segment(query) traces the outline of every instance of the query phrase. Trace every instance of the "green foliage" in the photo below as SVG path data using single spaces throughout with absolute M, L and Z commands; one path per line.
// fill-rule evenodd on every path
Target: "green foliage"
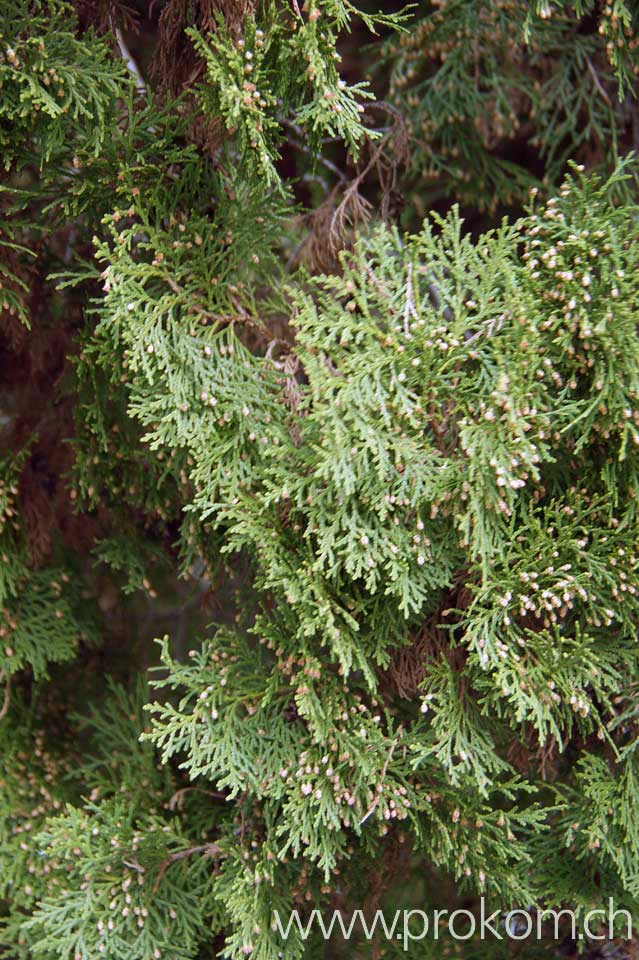
M 69 22 L 69 5 L 58 1 L 28 4 L 21 0 L 7 0 L 0 15 L 0 43 L 2 47 L 0 63 L 0 148 L 5 169 L 26 163 L 24 148 L 43 161 L 48 161 L 53 155 L 73 148 L 75 142 L 94 155 L 98 154 L 115 120 L 115 99 L 125 82 L 125 69 L 110 57 L 108 46 L 103 40 L 87 35 L 81 39 L 75 36 L 73 19 Z
M 248 17 L 242 37 L 238 39 L 219 16 L 217 32 L 206 39 L 194 29 L 188 31 L 206 64 L 207 80 L 198 91 L 206 114 L 224 121 L 228 131 L 234 135 L 234 145 L 242 164 L 247 164 L 248 172 L 263 176 L 268 184 L 280 180 L 274 163 L 279 158 L 278 147 L 285 139 L 282 125 L 291 122 L 288 112 L 308 137 L 311 148 L 319 148 L 323 136 L 339 138 L 356 156 L 365 131 L 361 116 L 364 111 L 362 101 L 373 97 L 367 83 L 349 84 L 341 78 L 337 66 L 341 58 L 337 50 L 338 35 L 359 12 L 351 3 L 316 1 L 304 6 L 306 20 L 297 6 L 293 11 L 268 2 L 259 21 Z M 406 15 L 375 13 L 361 16 L 369 30 L 398 27 Z
M 4 645 L 0 662 L 3 674 L 10 675 L 30 665 L 36 679 L 45 674 L 47 662 L 72 659 L 80 642 L 89 640 L 93 631 L 91 621 L 82 616 L 77 587 L 72 583 L 69 573 L 60 569 L 49 568 L 32 573 L 26 580 L 16 582 L 18 597 L 7 603 L 2 613 L 3 625 L 0 629 Z
M 467 904 L 486 894 L 493 910 L 573 905 L 582 915 L 612 895 L 639 920 L 636 801 L 639 580 L 639 253 L 634 90 L 638 48 L 636 12 L 629 3 L 444 2 L 420 6 L 417 16 L 357 10 L 348 2 L 175 4 L 142 14 L 137 36 L 122 5 L 9 2 L 0 13 L 0 137 L 6 174 L 0 192 L 0 424 L 4 446 L 0 472 L 0 952 L 12 960 L 318 959 L 341 954 L 342 945 L 295 933 L 284 945 L 273 912 Z M 362 939 L 348 953 L 358 958 L 405 955 L 399 944 Z M 372 79 L 357 48 L 373 35 Z M 469 940 L 460 956 L 487 957 L 485 945 Z M 420 943 L 410 956 L 434 956 L 439 944 Z
M 623 95 L 631 96 L 639 67 L 636 39 L 637 13 L 624 3 L 609 4 L 597 15 L 594 2 L 530 3 L 511 0 L 482 4 L 452 1 L 434 4 L 408 37 L 391 38 L 386 46 L 391 68 L 391 100 L 406 110 L 414 140 L 413 170 L 434 198 L 443 193 L 490 209 L 521 202 L 530 186 L 541 183 L 530 167 L 539 170 L 543 160 L 544 184 L 557 186 L 567 159 L 599 153 L 616 155 L 617 139 L 629 119 Z M 597 32 L 590 29 L 589 18 L 599 15 Z
M 35 956 L 58 957 L 65 951 L 98 956 L 107 951 L 115 959 L 172 956 L 181 959 L 194 956 L 198 932 L 204 924 L 203 903 L 206 893 L 206 879 L 186 861 L 179 861 L 164 872 L 158 883 L 151 883 L 155 870 L 175 852 L 185 848 L 184 837 L 161 820 L 142 814 L 134 819 L 116 803 L 105 802 L 96 807 L 91 804 L 85 812 L 71 807 L 67 813 L 50 820 L 39 840 L 43 847 L 43 855 L 70 888 L 65 896 L 50 894 L 43 897 L 32 919 L 24 927 L 34 938 Z
M 588 0 L 554 0 L 549 3 L 542 0 L 537 0 L 530 7 L 528 23 L 534 22 L 536 18 L 547 19 L 553 16 L 556 10 L 562 11 L 566 8 L 579 17 L 592 16 L 595 12 L 598 18 L 597 31 L 605 42 L 606 56 L 613 67 L 618 80 L 620 93 L 632 88 L 638 72 L 636 33 L 637 25 L 637 11 L 633 4 L 622 0 L 614 0 L 610 3 L 606 3 L 600 10 L 596 10 L 596 4 Z
M 76 576 L 62 566 L 51 566 L 35 571 L 29 569 L 25 538 L 17 501 L 18 490 L 17 477 L 26 457 L 26 450 L 1 465 L 0 500 L 0 541 L 3 550 L 0 571 L 0 675 L 5 679 L 29 666 L 37 679 L 47 675 L 47 663 L 72 660 L 80 643 L 96 639 L 95 614 L 82 603 L 81 586 Z
M 0 862 L 2 869 L 2 884 L 0 891 L 3 901 L 10 901 L 18 923 L 23 920 L 38 899 L 52 886 L 57 886 L 59 881 L 51 875 L 50 867 L 41 868 L 39 855 L 31 840 L 49 817 L 56 816 L 62 805 L 72 794 L 65 780 L 72 768 L 75 758 L 71 752 L 65 758 L 47 744 L 43 730 L 38 730 L 24 709 L 17 712 L 19 723 L 4 723 L 2 729 L 2 766 L 0 794 L 1 824 Z M 4 923 L 0 919 L 0 928 L 4 937 Z

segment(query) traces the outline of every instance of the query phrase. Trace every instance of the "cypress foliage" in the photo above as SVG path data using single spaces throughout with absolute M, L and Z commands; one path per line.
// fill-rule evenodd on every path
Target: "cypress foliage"
M 0 954 L 8 960 L 252 960 L 460 956 L 634 956 L 622 924 L 599 941 L 512 942 L 412 943 L 377 935 L 327 943 L 318 931 L 281 938 L 273 916 L 338 911 L 476 907 L 483 895 L 492 910 L 570 908 L 580 917 L 613 901 L 639 924 L 638 726 L 639 520 L 639 207 L 637 203 L 639 12 L 631 1 L 439 0 L 409 8 L 344 0 L 124 3 L 119 0 L 4 0 L 0 10 L 0 884 Z

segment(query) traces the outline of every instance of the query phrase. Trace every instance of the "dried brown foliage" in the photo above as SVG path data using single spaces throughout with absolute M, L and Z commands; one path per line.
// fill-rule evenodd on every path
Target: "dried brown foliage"
M 254 12 L 257 5 L 256 0 L 167 0 L 159 14 L 158 25 L 158 41 L 153 66 L 153 76 L 163 88 L 176 93 L 192 86 L 202 75 L 205 66 L 197 55 L 190 40 L 185 34 L 187 27 L 194 27 L 204 34 L 215 33 L 220 17 L 232 35 L 240 35 L 246 17 Z
M 413 699 L 418 696 L 421 684 L 427 675 L 429 664 L 444 655 L 454 668 L 461 673 L 466 653 L 461 647 L 452 647 L 450 643 L 450 629 L 454 625 L 456 614 L 452 611 L 463 611 L 469 606 L 472 597 L 470 589 L 466 586 L 467 572 L 463 571 L 456 579 L 457 585 L 446 598 L 445 605 L 440 605 L 422 624 L 409 643 L 396 649 L 387 668 L 382 677 L 382 687 L 387 689 L 394 695 L 407 699 Z
M 139 22 L 139 14 L 134 5 L 126 0 L 74 0 L 81 27 L 85 29 L 89 26 L 93 26 L 100 33 L 114 32 L 118 29 L 125 31 L 137 31 Z
M 95 534 L 95 523 L 89 518 L 74 514 L 67 477 L 74 456 L 67 440 L 73 433 L 73 404 L 64 391 L 64 381 L 70 370 L 70 357 L 75 350 L 73 308 L 56 314 L 51 310 L 55 300 L 53 288 L 43 275 L 36 260 L 25 259 L 5 248 L 2 255 L 6 265 L 29 285 L 22 298 L 31 329 L 14 313 L 0 310 L 0 400 L 3 417 L 0 426 L 0 444 L 3 449 L 29 451 L 19 478 L 19 505 L 32 563 L 37 566 L 49 559 L 58 536 L 74 549 L 87 549 Z
M 401 204 L 398 182 L 402 170 L 407 167 L 410 159 L 408 130 L 402 115 L 388 104 L 380 102 L 368 108 L 371 114 L 380 113 L 390 118 L 390 124 L 377 139 L 367 138 L 362 147 L 354 175 L 351 179 L 334 164 L 321 160 L 339 180 L 329 192 L 325 200 L 304 217 L 308 233 L 305 242 L 296 253 L 292 263 L 304 263 L 309 269 L 319 272 L 336 270 L 339 252 L 349 247 L 356 230 L 369 220 L 375 209 L 387 223 Z M 365 194 L 366 184 L 374 183 L 376 199 L 374 205 Z M 302 149 L 304 144 L 294 143 Z

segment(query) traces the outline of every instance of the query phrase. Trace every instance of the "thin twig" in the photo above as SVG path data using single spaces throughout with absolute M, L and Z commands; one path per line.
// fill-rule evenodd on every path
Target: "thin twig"
M 187 300 L 185 307 L 192 310 L 204 319 L 217 324 L 227 323 L 231 325 L 239 320 L 251 325 L 269 340 L 273 338 L 271 332 L 263 322 L 247 313 L 245 309 L 234 300 L 233 305 L 237 311 L 237 315 L 226 315 L 213 313 L 197 302 L 188 302 L 188 292 L 182 287 L 166 272 L 164 278 L 171 290 L 178 296 Z
M 8 711 L 10 703 L 11 685 L 11 675 L 9 675 L 6 682 L 4 696 L 3 704 L 0 710 L 0 719 L 3 719 L 6 715 Z M 0 671 L 0 681 L 4 676 L 4 671 Z
M 378 805 L 381 798 L 382 788 L 385 778 L 387 769 L 399 739 L 399 733 L 398 736 L 392 743 L 381 772 L 380 780 L 377 786 L 377 792 L 376 797 L 364 816 L 360 821 L 359 826 L 363 825 L 365 822 L 372 814 Z
M 603 87 L 600 81 L 596 71 L 588 55 L 585 56 L 585 57 L 590 73 L 598 90 L 608 106 L 612 107 L 611 101 L 607 93 Z
M 409 262 L 407 268 L 406 295 L 404 314 L 404 330 L 406 339 L 411 339 L 409 320 L 410 315 L 417 320 L 419 319 L 414 303 L 413 292 L 412 273 L 413 267 L 412 262 Z
M 160 864 L 157 877 L 153 887 L 153 892 L 156 892 L 164 874 L 169 866 L 173 863 L 197 854 L 203 854 L 207 856 L 218 856 L 222 852 L 220 847 L 214 843 L 208 843 L 201 845 L 192 847 L 184 850 L 178 851 L 170 855 L 164 862 Z
M 194 786 L 183 788 L 175 792 L 169 801 L 169 808 L 173 810 L 181 807 L 183 796 L 188 792 L 195 791 L 212 797 L 216 799 L 227 800 L 227 796 L 223 793 L 209 790 Z
M 146 92 L 146 84 L 138 65 L 136 61 L 131 54 L 124 41 L 121 30 L 118 26 L 115 30 L 115 35 L 122 58 L 125 62 L 129 70 L 135 79 L 137 91 L 142 94 Z
M 292 138 L 288 141 L 297 149 L 313 158 L 336 176 L 341 182 L 347 182 L 349 178 L 331 160 L 321 154 L 311 150 L 308 146 Z M 292 124 L 286 124 L 292 127 Z
M 388 289 L 377 276 L 374 272 L 371 266 L 367 263 L 366 268 L 366 272 L 378 293 L 388 304 L 388 309 L 394 317 L 395 311 L 392 302 L 392 295 Z

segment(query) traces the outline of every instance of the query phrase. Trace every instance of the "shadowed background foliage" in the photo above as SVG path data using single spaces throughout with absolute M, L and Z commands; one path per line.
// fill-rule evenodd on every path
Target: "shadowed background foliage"
M 496 909 L 571 906 L 581 915 L 613 898 L 639 921 L 637 790 L 639 391 L 637 205 L 639 13 L 634 2 L 445 0 L 409 6 L 343 0 L 100 2 L 4 0 L 0 16 L 0 955 L 11 960 L 156 960 L 439 957 L 636 957 L 635 941 L 574 942 L 569 927 L 542 943 L 421 941 L 410 948 L 378 935 L 347 943 L 293 934 L 285 944 L 272 926 L 273 912 L 476 908 L 480 894 Z

